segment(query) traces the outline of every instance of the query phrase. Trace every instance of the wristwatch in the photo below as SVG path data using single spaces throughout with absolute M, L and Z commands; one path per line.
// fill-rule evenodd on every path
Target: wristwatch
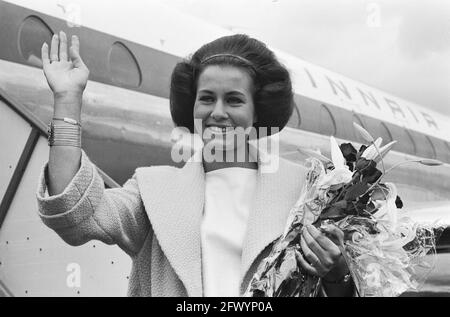
M 48 138 L 48 145 L 51 146 L 53 145 L 54 141 L 54 128 L 53 121 L 50 121 L 47 128 Z

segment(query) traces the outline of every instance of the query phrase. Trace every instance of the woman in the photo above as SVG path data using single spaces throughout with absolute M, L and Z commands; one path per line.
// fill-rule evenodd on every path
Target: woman
M 79 39 L 73 35 L 68 55 L 66 35 L 62 32 L 53 37 L 50 49 L 46 43 L 41 47 L 45 75 L 54 95 L 55 104 L 52 132 L 49 140 L 50 150 L 49 161 L 43 169 L 37 195 L 40 215 L 44 223 L 54 230 L 70 245 L 80 245 L 95 238 L 109 244 L 116 244 L 133 258 L 128 295 L 133 296 L 238 296 L 243 294 L 260 261 L 269 253 L 271 244 L 282 232 L 290 209 L 298 197 L 305 175 L 305 168 L 281 159 L 274 173 L 261 172 L 262 157 L 258 150 L 252 151 L 248 141 L 250 129 L 257 128 L 257 137 L 263 128 L 283 129 L 292 113 L 293 97 L 289 73 L 263 43 L 244 35 L 235 35 L 221 38 L 203 46 L 188 60 L 178 64 L 173 71 L 170 96 L 171 114 L 175 124 L 201 136 L 205 145 L 180 169 L 168 166 L 138 168 L 121 189 L 105 189 L 101 178 L 81 147 L 81 130 L 80 119 L 82 95 L 90 73 L 79 55 Z M 330 238 L 341 234 L 337 228 L 330 229 L 327 235 L 308 225 L 303 231 L 302 248 L 305 256 L 298 261 L 311 274 L 323 276 L 323 293 L 332 296 L 352 296 L 353 285 L 347 278 L 348 270 L 337 246 Z

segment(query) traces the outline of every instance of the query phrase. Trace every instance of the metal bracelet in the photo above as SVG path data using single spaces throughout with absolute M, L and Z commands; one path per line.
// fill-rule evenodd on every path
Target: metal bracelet
M 81 127 L 81 124 L 77 121 L 73 119 L 65 117 L 61 118 L 57 117 L 53 117 L 52 120 L 62 121 L 73 125 L 77 125 Z
M 49 125 L 48 133 L 49 131 L 48 144 L 50 146 L 66 146 L 81 147 L 81 127 L 79 124 L 63 125 L 57 124 L 56 126 L 53 121 Z

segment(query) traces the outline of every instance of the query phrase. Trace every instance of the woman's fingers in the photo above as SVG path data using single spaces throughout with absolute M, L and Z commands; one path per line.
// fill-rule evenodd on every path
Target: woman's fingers
M 79 52 L 80 46 L 79 40 L 77 36 L 73 35 L 70 49 L 70 57 L 73 63 L 76 68 L 81 68 L 85 67 L 84 63 L 82 60 Z
M 340 250 L 338 246 L 312 225 L 308 225 L 304 231 L 304 235 L 307 239 L 311 248 L 318 256 L 322 258 L 326 258 L 327 256 L 331 256 L 332 258 L 336 258 L 340 256 Z
M 50 61 L 52 62 L 59 61 L 58 51 L 59 49 L 59 39 L 57 34 L 54 34 L 52 38 L 50 52 Z
M 318 275 L 322 276 L 326 274 L 329 270 L 330 268 L 327 267 L 323 265 L 321 260 L 309 247 L 305 241 L 305 239 L 300 239 L 300 242 L 301 248 L 303 252 L 303 257 L 309 264 L 312 267 L 316 270 Z
M 344 244 L 344 235 L 343 231 L 338 228 L 337 226 L 331 224 L 329 225 L 325 225 L 321 226 L 321 230 L 326 233 L 326 235 L 330 240 L 336 244 L 336 245 L 341 246 Z
M 66 61 L 68 60 L 67 47 L 67 39 L 66 35 L 62 30 L 60 33 L 59 40 L 60 38 L 59 45 L 59 60 L 62 61 Z
M 313 267 L 317 268 L 321 265 L 321 261 L 320 260 L 317 256 L 311 249 L 307 244 L 307 243 L 304 238 L 300 239 L 300 245 L 304 256 Z
M 44 43 L 41 49 L 41 57 L 43 64 L 44 68 L 50 64 L 49 53 L 48 43 Z
M 327 257 L 326 251 L 325 251 L 308 230 L 308 226 L 305 226 L 302 231 L 302 239 L 308 246 L 311 251 L 320 259 L 322 263 L 327 265 L 329 261 Z
M 309 274 L 317 276 L 321 276 L 321 274 L 311 265 L 308 262 L 301 253 L 302 252 L 295 252 L 297 260 L 300 264 Z

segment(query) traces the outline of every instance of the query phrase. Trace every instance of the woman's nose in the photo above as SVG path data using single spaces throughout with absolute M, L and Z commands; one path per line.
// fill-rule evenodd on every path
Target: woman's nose
M 224 105 L 222 101 L 218 100 L 214 106 L 213 110 L 211 114 L 211 117 L 216 120 L 224 119 L 228 118 Z

